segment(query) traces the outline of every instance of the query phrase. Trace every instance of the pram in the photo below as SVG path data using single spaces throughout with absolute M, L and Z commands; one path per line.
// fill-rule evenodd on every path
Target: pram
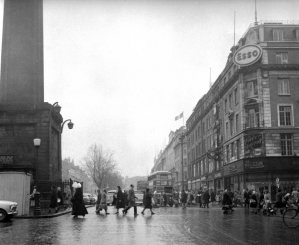
M 222 206 L 223 214 L 228 214 L 229 210 L 231 213 L 235 210 L 233 210 L 233 205 L 224 205 Z

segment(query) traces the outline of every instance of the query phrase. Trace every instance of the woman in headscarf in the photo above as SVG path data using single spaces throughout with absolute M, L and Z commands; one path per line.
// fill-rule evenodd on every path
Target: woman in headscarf
M 146 209 L 150 209 L 151 213 L 151 215 L 155 214 L 152 210 L 152 206 L 151 202 L 152 198 L 152 195 L 149 188 L 146 188 L 146 192 L 145 192 L 143 201 L 144 207 L 143 211 L 140 213 L 144 215 L 145 208 Z
M 116 195 L 116 206 L 117 212 L 114 214 L 119 214 L 119 209 L 122 208 L 124 209 L 125 207 L 124 198 L 123 193 L 120 186 L 118 186 L 118 189 Z
M 84 217 L 87 213 L 88 214 L 87 210 L 84 204 L 83 197 L 82 189 L 81 188 L 81 184 L 79 183 L 74 183 L 73 187 L 76 188 L 75 191 L 75 193 L 72 199 L 73 207 L 72 211 L 72 215 L 74 215 L 74 218 L 78 218 L 79 215 Z

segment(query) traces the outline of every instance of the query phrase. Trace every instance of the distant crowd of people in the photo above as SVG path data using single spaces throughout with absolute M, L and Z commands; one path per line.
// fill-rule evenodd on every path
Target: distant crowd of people
M 268 190 L 260 190 L 260 191 L 244 189 L 241 193 L 239 190 L 234 191 L 228 190 L 218 190 L 216 195 L 213 189 L 205 188 L 200 188 L 197 192 L 193 191 L 183 191 L 179 192 L 173 189 L 173 193 L 158 193 L 147 188 L 144 193 L 143 198 L 143 209 L 141 213 L 143 216 L 146 209 L 150 210 L 151 215 L 154 215 L 153 208 L 171 206 L 186 208 L 191 207 L 197 203 L 200 208 L 209 208 L 209 204 L 220 204 L 225 214 L 230 211 L 233 212 L 235 207 L 239 207 L 250 208 L 252 213 L 256 214 L 261 211 L 265 215 L 275 215 L 278 209 L 282 215 L 287 205 L 292 205 L 299 202 L 299 192 L 293 188 L 289 191 L 284 191 L 279 188 L 275 197 L 275 202 L 271 202 L 271 197 Z M 84 203 L 82 189 L 80 183 L 75 182 L 72 186 L 74 189 L 74 196 L 69 186 L 66 186 L 64 196 L 59 187 L 52 186 L 50 198 L 49 213 L 54 209 L 56 213 L 61 209 L 72 208 L 72 214 L 75 218 L 79 216 L 85 216 L 88 212 Z M 137 197 L 135 196 L 134 185 L 130 185 L 130 191 L 123 190 L 118 186 L 113 200 L 116 210 L 115 214 L 119 214 L 119 209 L 122 209 L 123 215 L 126 215 L 129 209 L 133 208 L 135 217 L 139 214 L 137 212 L 136 201 Z M 98 189 L 97 192 L 96 213 L 99 214 L 103 209 L 106 215 L 109 215 L 107 204 L 107 189 L 102 190 Z M 30 196 L 31 200 L 34 200 L 34 195 L 36 191 L 36 186 Z

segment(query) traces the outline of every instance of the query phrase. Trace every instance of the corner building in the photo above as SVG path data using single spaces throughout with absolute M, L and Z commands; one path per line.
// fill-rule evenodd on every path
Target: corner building
M 299 190 L 299 95 L 299 23 L 277 23 L 261 21 L 250 26 L 236 46 L 232 47 L 225 67 L 209 91 L 200 99 L 191 115 L 187 121 L 187 133 L 188 177 L 189 189 L 195 189 L 204 186 L 217 190 L 222 189 L 241 190 L 245 188 L 259 190 L 268 189 L 273 200 L 279 187 L 286 191 L 294 187 Z

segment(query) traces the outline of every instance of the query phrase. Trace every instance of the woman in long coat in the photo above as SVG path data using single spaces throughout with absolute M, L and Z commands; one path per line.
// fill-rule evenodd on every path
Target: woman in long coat
M 146 192 L 145 192 L 143 201 L 144 207 L 143 211 L 140 213 L 144 215 L 145 208 L 146 209 L 150 209 L 151 213 L 151 215 L 155 214 L 152 210 L 152 195 L 149 188 L 146 188 Z
M 117 196 L 116 201 L 116 208 L 117 210 L 116 214 L 119 214 L 119 209 L 122 208 L 124 209 L 125 208 L 124 197 L 120 186 L 118 186 Z
M 181 200 L 181 201 L 183 209 L 185 209 L 186 208 L 187 196 L 186 192 L 183 190 L 182 189 Z
M 65 202 L 64 202 L 67 208 L 70 208 L 71 206 L 71 200 L 72 194 L 69 186 L 66 186 L 66 191 Z
M 77 218 L 78 216 L 79 215 L 84 217 L 87 213 L 88 214 L 87 210 L 84 204 L 83 197 L 82 188 L 81 190 L 81 185 L 79 182 L 76 187 L 75 193 L 72 199 L 73 207 L 72 211 L 72 215 L 74 215 L 74 218 Z
M 55 209 L 56 214 L 58 211 L 57 196 L 57 194 L 55 186 L 52 186 L 51 189 L 51 193 L 50 200 L 49 211 L 47 212 L 51 213 L 51 209 L 52 209 L 56 208 Z

